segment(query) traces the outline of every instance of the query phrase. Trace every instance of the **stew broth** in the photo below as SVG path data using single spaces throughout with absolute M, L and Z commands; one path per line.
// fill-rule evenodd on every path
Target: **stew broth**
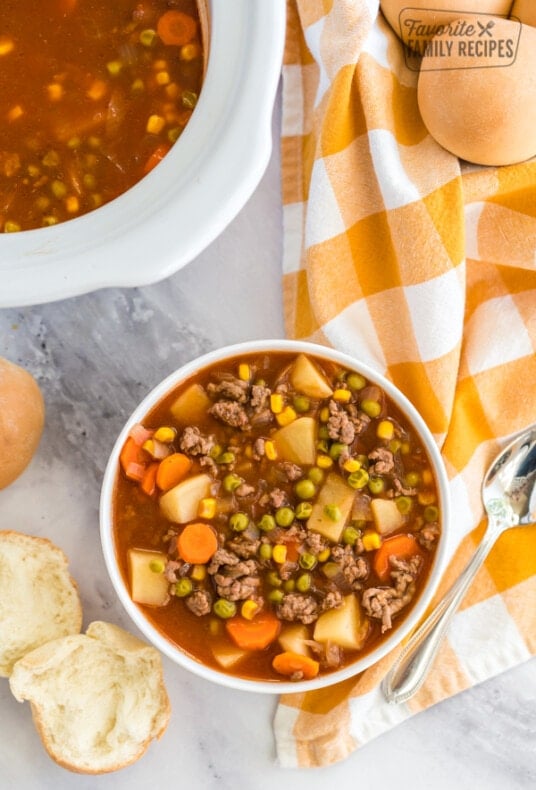
M 378 645 L 411 609 L 427 579 L 440 532 L 437 490 L 429 459 L 412 426 L 385 393 L 358 374 L 326 360 L 286 352 L 246 356 L 209 367 L 176 388 L 133 429 L 123 449 L 114 500 L 114 540 L 122 575 L 145 615 L 164 635 L 199 662 L 242 677 L 266 680 L 301 679 L 336 670 L 361 657 Z M 214 546 L 185 542 L 189 527 L 201 524 L 200 530 L 217 536 Z M 192 504 L 188 499 L 188 485 L 204 481 Z M 177 478 L 170 473 L 175 457 L 181 456 Z
M 39 0 L 18 0 L 4 9 L 0 41 L 0 110 L 2 130 L 0 141 L 0 231 L 9 232 L 48 226 L 87 213 L 125 192 L 161 161 L 187 125 L 201 89 L 204 59 L 196 0 Z

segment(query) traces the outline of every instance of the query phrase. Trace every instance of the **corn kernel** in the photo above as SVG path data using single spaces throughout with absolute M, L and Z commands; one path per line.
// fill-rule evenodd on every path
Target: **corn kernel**
M 193 566 L 190 576 L 194 581 L 202 581 L 206 578 L 207 570 L 205 565 L 197 564 Z
M 253 458 L 253 447 L 249 444 L 245 447 L 244 451 L 245 457 L 249 459 Z
M 257 602 L 251 599 L 246 599 L 248 600 L 244 601 L 241 607 L 241 616 L 248 620 L 252 620 L 260 608 Z
M 340 388 L 335 390 L 332 397 L 335 400 L 342 403 L 348 403 L 351 398 L 351 393 L 349 389 Z
M 202 518 L 211 519 L 215 516 L 216 512 L 216 499 L 212 497 L 201 498 L 198 509 L 198 516 Z
M 243 381 L 249 381 L 251 376 L 251 370 L 249 364 L 245 363 L 241 363 L 238 367 L 238 377 Z
M 264 450 L 266 457 L 270 460 L 277 460 L 277 451 L 274 444 L 272 440 L 267 440 L 264 446 Z
M 42 225 L 43 227 L 52 226 L 58 223 L 58 218 L 52 215 L 48 215 L 42 218 Z
M 79 212 L 79 201 L 77 197 L 73 195 L 67 197 L 65 201 L 65 205 L 67 212 L 73 214 Z
M 167 61 L 164 59 L 158 59 L 153 62 L 153 69 L 156 71 L 167 69 L 168 65 Z
M 123 63 L 119 60 L 114 60 L 116 61 L 111 61 L 107 63 L 107 67 L 108 73 L 112 76 L 118 76 L 123 68 Z
M 81 139 L 77 136 L 73 136 L 67 141 L 67 145 L 70 149 L 75 150 L 79 148 L 81 144 Z
M 149 116 L 146 127 L 146 131 L 151 134 L 159 134 L 162 130 L 164 128 L 165 122 L 164 118 L 158 115 L 154 114 Z
M 166 94 L 169 98 L 176 99 L 180 93 L 180 89 L 177 83 L 171 82 L 166 86 L 165 91 Z
M 107 85 L 103 80 L 95 79 L 87 92 L 87 96 L 94 101 L 98 101 L 105 95 L 107 91 Z
M 27 172 L 30 177 L 35 178 L 39 176 L 41 171 L 39 167 L 35 165 L 31 164 L 29 164 L 27 168 Z
M 382 542 L 381 536 L 377 532 L 371 531 L 366 531 L 363 535 L 362 540 L 364 549 L 367 551 L 371 551 L 377 549 L 381 546 Z
M 7 220 L 4 225 L 4 232 L 18 232 L 22 229 L 18 222 Z
M 383 439 L 388 441 L 392 439 L 394 435 L 394 426 L 392 422 L 388 420 L 381 420 L 377 427 L 376 434 L 378 438 Z
M 61 99 L 63 95 L 64 91 L 63 86 L 59 83 L 51 83 L 46 86 L 48 97 L 51 101 L 57 101 Z
M 403 442 L 400 446 L 400 450 L 401 454 L 405 455 L 409 454 L 411 447 L 410 449 L 410 444 L 407 442 Z
M 330 456 L 326 455 L 318 455 L 316 459 L 316 464 L 319 468 L 323 469 L 327 469 L 333 467 L 333 460 Z
M 0 56 L 8 55 L 14 48 L 14 41 L 11 39 L 3 36 L 0 40 Z
M 170 443 L 175 439 L 177 432 L 175 428 L 167 426 L 160 426 L 155 432 L 153 436 L 158 441 L 165 443 Z
M 7 119 L 11 122 L 16 120 L 21 117 L 24 113 L 23 109 L 20 105 L 16 105 L 11 108 L 7 115 Z
M 424 485 L 431 485 L 433 482 L 433 476 L 431 470 L 427 468 L 425 468 L 422 472 L 422 481 Z
M 158 85 L 163 86 L 164 86 L 170 83 L 171 79 L 169 73 L 166 71 L 158 71 L 155 78 Z
M 353 458 L 349 458 L 344 462 L 343 467 L 347 472 L 352 473 L 356 471 L 361 468 L 361 463 L 357 459 Z
M 279 414 L 283 409 L 283 396 L 279 393 L 272 393 L 270 396 L 270 407 L 271 411 L 275 414 Z
M 145 29 L 140 32 L 139 36 L 139 40 L 142 45 L 147 47 L 151 47 L 155 41 L 157 36 L 156 31 L 152 29 Z
M 277 544 L 273 547 L 272 556 L 273 561 L 279 564 L 283 564 L 286 560 L 287 552 L 287 546 L 283 544 Z
M 132 93 L 136 94 L 140 94 L 144 92 L 145 88 L 144 81 L 140 78 L 136 78 L 132 83 L 130 89 Z
M 317 555 L 317 558 L 319 562 L 324 562 L 328 560 L 331 554 L 331 552 L 330 548 L 326 548 Z
M 429 490 L 420 491 L 417 495 L 417 499 L 420 504 L 425 506 L 433 504 L 436 502 L 436 497 L 433 491 Z
M 51 189 L 54 196 L 59 199 L 66 197 L 67 188 L 65 184 L 61 181 L 56 179 L 51 184 Z
M 201 51 L 199 45 L 195 43 L 188 43 L 190 44 L 183 45 L 180 50 L 180 59 L 184 61 L 190 61 L 200 56 Z
M 319 417 L 321 422 L 326 423 L 328 422 L 330 416 L 330 412 L 328 407 L 323 407 L 320 411 Z
M 297 416 L 296 411 L 290 406 L 286 406 L 281 413 L 276 415 L 276 420 L 280 426 L 285 426 L 289 424 L 295 420 Z

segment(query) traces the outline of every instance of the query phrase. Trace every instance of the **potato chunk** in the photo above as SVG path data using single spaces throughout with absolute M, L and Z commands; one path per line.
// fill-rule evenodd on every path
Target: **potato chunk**
M 279 458 L 299 464 L 312 465 L 316 459 L 316 422 L 314 418 L 310 417 L 301 417 L 279 429 L 273 434 L 272 438 Z
M 212 404 L 212 402 L 201 385 L 197 383 L 193 383 L 182 393 L 176 399 L 170 406 L 170 410 L 174 418 L 181 424 L 191 424 L 201 421 L 206 415 L 207 410 Z
M 285 651 L 309 656 L 310 652 L 309 647 L 305 643 L 309 638 L 307 626 L 300 624 L 293 625 L 284 625 L 278 639 L 281 648 Z
M 210 494 L 211 482 L 211 478 L 205 474 L 200 474 L 188 478 L 172 488 L 160 497 L 160 507 L 163 514 L 168 520 L 178 523 L 185 523 L 196 518 L 198 514 L 199 502 Z
M 298 391 L 310 397 L 321 399 L 330 397 L 333 391 L 325 377 L 313 362 L 305 355 L 305 354 L 301 354 L 297 357 L 290 374 L 290 380 L 294 388 Z
M 128 565 L 132 599 L 137 603 L 153 606 L 165 606 L 169 600 L 169 583 L 164 575 L 164 571 L 167 561 L 167 555 L 161 552 L 141 549 L 128 549 Z
M 395 501 L 381 498 L 376 498 L 371 501 L 370 506 L 377 531 L 382 535 L 386 535 L 391 533 L 402 527 L 404 523 L 404 518 L 399 509 Z
M 235 666 L 247 656 L 251 654 L 247 651 L 241 649 L 234 645 L 223 643 L 219 644 L 214 644 L 212 647 L 212 652 L 215 659 L 220 666 L 225 669 L 231 669 Z
M 364 646 L 369 628 L 369 623 L 362 611 L 359 601 L 353 593 L 344 598 L 342 607 L 336 609 L 332 609 L 322 614 L 318 619 L 315 625 L 313 637 L 315 641 L 323 643 L 331 642 L 343 648 L 354 650 L 360 650 Z
M 344 528 L 349 516 L 354 501 L 355 491 L 349 486 L 336 474 L 330 473 L 327 477 L 319 493 L 311 514 L 307 522 L 307 528 L 322 535 L 333 542 L 339 542 Z M 333 520 L 332 506 L 337 506 L 340 515 Z M 329 515 L 326 509 L 329 505 Z

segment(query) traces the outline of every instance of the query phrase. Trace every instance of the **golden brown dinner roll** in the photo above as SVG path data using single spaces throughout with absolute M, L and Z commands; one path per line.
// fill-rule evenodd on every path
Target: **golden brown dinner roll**
M 153 739 L 161 737 L 170 721 L 170 704 L 164 684 L 161 658 L 159 652 L 116 626 L 105 622 L 93 622 L 84 634 L 63 637 L 48 643 L 30 653 L 15 664 L 9 685 L 17 701 L 30 701 L 35 724 L 47 752 L 60 765 L 74 772 L 92 774 L 115 771 L 132 763 L 142 756 Z
M 82 623 L 82 611 L 77 586 L 68 571 L 68 561 L 63 551 L 47 539 L 30 536 L 12 531 L 0 531 L 0 676 L 10 676 L 14 663 L 28 652 L 52 639 L 70 634 L 79 633 Z
M 535 0 L 515 0 L 512 7 L 510 14 L 511 17 L 517 19 L 524 24 L 532 26 L 536 26 L 536 4 Z
M 475 21 L 475 38 L 464 40 L 465 48 L 460 50 L 459 41 L 445 35 L 434 37 L 432 44 L 453 43 L 452 54 L 447 58 L 438 46 L 422 59 L 418 83 L 418 104 L 424 122 L 431 135 L 446 149 L 460 158 L 476 164 L 500 166 L 521 162 L 536 154 L 536 29 L 511 20 L 498 18 L 493 21 L 492 35 L 483 37 Z M 494 50 L 489 49 L 492 43 L 498 44 Z
M 18 477 L 29 463 L 37 448 L 43 429 L 45 413 L 43 397 L 38 385 L 29 372 L 3 358 L 0 358 L 0 489 L 6 487 Z
M 508 16 L 513 0 L 432 0 L 380 0 L 381 10 L 394 31 L 410 46 L 417 40 L 421 42 L 431 38 L 434 34 L 415 36 L 416 27 L 408 20 L 414 20 L 416 24 L 422 25 L 426 27 L 431 26 L 443 25 L 458 18 L 462 13 L 473 14 L 477 12 L 485 14 Z

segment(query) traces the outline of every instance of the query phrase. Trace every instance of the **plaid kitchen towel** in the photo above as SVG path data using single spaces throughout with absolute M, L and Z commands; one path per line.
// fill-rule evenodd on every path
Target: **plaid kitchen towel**
M 418 112 L 415 71 L 406 66 L 402 45 L 379 11 L 377 0 L 288 0 L 287 42 L 283 68 L 282 183 L 284 210 L 284 303 L 287 335 L 335 346 L 387 375 L 419 409 L 438 441 L 449 474 L 453 505 L 449 568 L 438 595 L 445 591 L 471 556 L 485 527 L 479 487 L 488 464 L 507 439 L 536 419 L 536 160 L 501 168 L 469 166 L 444 150 L 428 135 Z M 405 705 L 387 705 L 378 687 L 394 656 L 388 657 L 358 677 L 329 689 L 281 697 L 273 726 L 279 761 L 286 766 L 322 766 L 344 759 L 364 743 L 422 709 L 530 658 L 536 651 L 536 526 L 508 531 L 493 549 L 452 624 L 433 671 L 420 692 Z

